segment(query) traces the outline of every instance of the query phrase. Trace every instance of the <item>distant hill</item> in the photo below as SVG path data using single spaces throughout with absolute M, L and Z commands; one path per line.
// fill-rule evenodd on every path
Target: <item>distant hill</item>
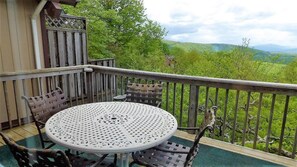
M 285 47 L 280 46 L 276 45 L 274 51 L 273 50 L 273 45 L 257 45 L 259 46 L 254 46 L 250 48 L 253 53 L 255 54 L 254 59 L 257 60 L 268 62 L 272 62 L 272 61 L 277 63 L 286 64 L 297 58 L 297 49 L 291 49 L 286 50 Z M 225 44 L 217 44 L 215 43 L 211 44 L 197 43 L 183 42 L 179 42 L 164 40 L 165 43 L 168 44 L 169 48 L 178 47 L 187 51 L 189 51 L 194 50 L 201 53 L 211 51 L 216 51 L 214 52 L 223 51 L 230 51 L 239 45 Z M 281 52 L 280 53 L 281 49 L 285 50 Z M 269 50 L 271 51 L 266 51 Z
M 289 49 L 285 51 L 285 53 L 292 54 L 297 54 L 297 48 L 293 48 L 295 49 Z
M 212 46 L 208 44 L 197 43 L 183 42 L 179 42 L 164 40 L 165 43 L 169 45 L 170 48 L 177 47 L 184 49 L 185 51 L 189 51 L 194 50 L 199 52 L 208 51 L 212 51 Z
M 293 48 L 279 45 L 271 44 L 267 44 L 263 45 L 260 45 L 252 46 L 252 48 L 261 50 L 273 53 L 282 53 L 297 54 L 297 48 Z
M 290 49 L 291 48 L 283 46 L 272 44 L 267 44 L 263 45 L 260 45 L 252 46 L 252 48 L 265 51 L 270 52 L 282 52 L 282 51 Z

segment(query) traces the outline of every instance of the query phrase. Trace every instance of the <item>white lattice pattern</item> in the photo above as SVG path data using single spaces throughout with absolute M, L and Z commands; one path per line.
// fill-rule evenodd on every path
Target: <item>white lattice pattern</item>
M 176 130 L 177 126 L 176 119 L 169 113 L 159 108 L 148 105 L 138 103 L 118 102 L 101 102 L 76 106 L 62 111 L 56 114 L 47 121 L 46 126 L 46 133 L 50 139 L 57 143 L 73 149 L 87 152 L 110 153 L 125 153 L 149 148 L 159 144 L 171 137 Z

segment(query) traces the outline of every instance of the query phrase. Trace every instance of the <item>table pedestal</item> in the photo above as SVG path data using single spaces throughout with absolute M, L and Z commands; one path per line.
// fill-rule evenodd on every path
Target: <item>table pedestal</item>
M 120 156 L 120 166 L 124 167 L 128 167 L 129 165 L 129 153 L 121 153 Z

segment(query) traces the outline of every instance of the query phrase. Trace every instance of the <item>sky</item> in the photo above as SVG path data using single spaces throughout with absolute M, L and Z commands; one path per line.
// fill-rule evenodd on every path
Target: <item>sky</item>
M 168 31 L 165 39 L 182 42 L 209 43 L 225 43 L 238 45 L 242 44 L 242 39 L 245 38 L 250 39 L 250 46 L 269 44 L 273 44 L 295 48 L 297 48 L 297 0 L 143 0 L 143 1 L 147 16 L 152 20 L 156 21 Z

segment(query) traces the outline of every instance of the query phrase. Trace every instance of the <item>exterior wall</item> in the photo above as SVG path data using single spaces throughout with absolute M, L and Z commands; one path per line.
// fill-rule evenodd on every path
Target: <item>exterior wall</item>
M 31 17 L 37 5 L 37 0 L 0 0 L 0 62 L 0 72 L 9 72 L 26 70 L 35 69 L 35 60 L 34 53 L 32 32 L 31 23 Z M 39 34 L 41 46 L 42 47 L 40 28 L 40 24 L 38 24 Z M 41 55 L 43 55 L 43 51 L 41 47 Z M 43 56 L 41 56 L 41 62 L 43 62 Z
M 28 70 L 35 69 L 35 56 L 34 51 L 32 31 L 31 24 L 31 16 L 38 4 L 37 0 L 0 0 L 0 73 L 5 72 L 11 72 Z M 21 99 L 21 95 L 27 95 L 29 96 L 33 94 L 36 95 L 38 91 L 36 81 L 28 81 L 20 82 L 22 81 L 10 82 L 0 82 L 0 124 L 4 122 L 8 117 L 13 120 L 19 117 L 25 116 L 27 111 L 25 105 L 24 100 Z M 41 62 L 44 62 L 43 53 L 41 33 L 41 28 L 39 23 L 38 26 L 38 32 L 40 47 Z M 40 23 L 40 18 L 36 21 Z M 12 112 L 8 113 L 8 108 Z M 40 66 L 44 67 L 44 63 Z

